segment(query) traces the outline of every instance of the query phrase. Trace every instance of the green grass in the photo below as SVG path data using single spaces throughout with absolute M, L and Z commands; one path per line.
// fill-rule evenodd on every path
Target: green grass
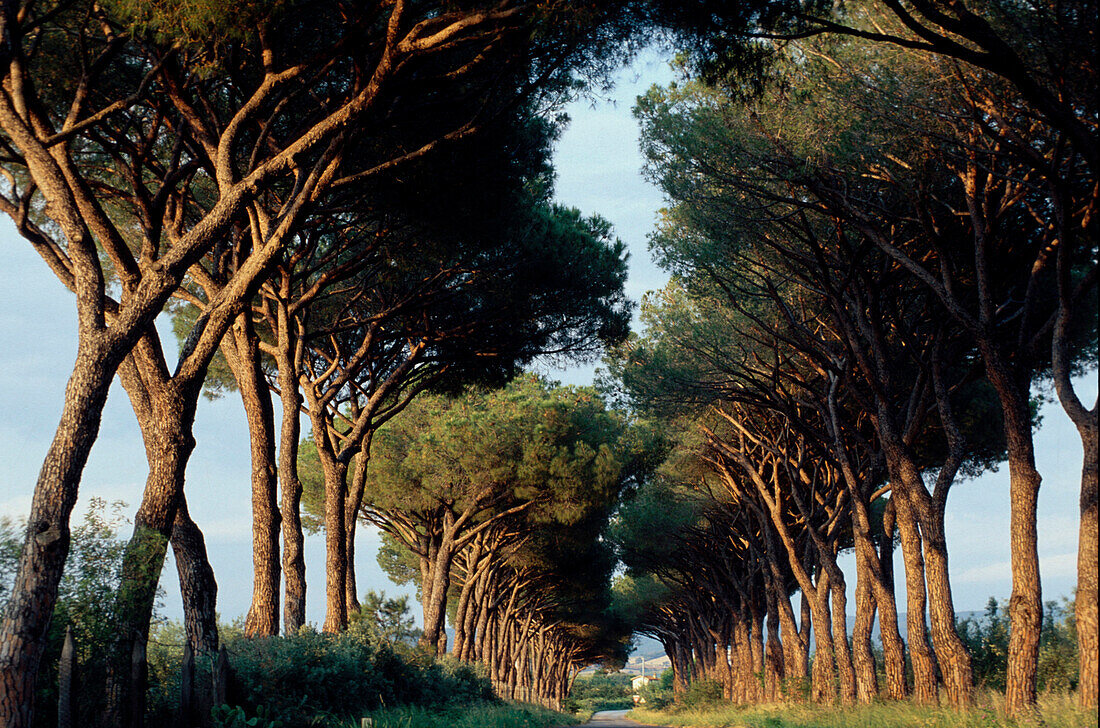
M 575 717 L 534 706 L 514 704 L 482 704 L 440 709 L 405 707 L 374 711 L 370 715 L 374 720 L 374 728 L 548 728 L 555 726 L 575 725 L 578 721 Z M 357 720 L 348 728 L 359 728 L 360 724 Z
M 920 707 L 904 703 L 884 703 L 849 708 L 808 705 L 777 705 L 740 708 L 723 704 L 680 711 L 673 708 L 661 711 L 635 709 L 628 717 L 641 722 L 660 725 L 711 728 L 735 727 L 740 728 L 1037 728 L 1090 728 L 1097 725 L 1097 709 L 1085 710 L 1076 706 L 1076 695 L 1064 694 L 1043 695 L 1040 700 L 1040 717 L 1022 720 L 1013 720 L 1005 717 L 1003 696 L 992 693 L 979 694 L 974 708 L 964 712 L 943 708 Z

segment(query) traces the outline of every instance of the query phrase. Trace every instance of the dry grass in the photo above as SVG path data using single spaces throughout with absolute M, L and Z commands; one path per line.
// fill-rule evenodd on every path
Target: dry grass
M 670 726 L 758 728 L 1083 728 L 1097 726 L 1097 709 L 1084 710 L 1076 706 L 1076 696 L 1062 693 L 1041 696 L 1038 716 L 1021 720 L 1010 719 L 1004 714 L 1004 696 L 990 692 L 979 694 L 975 707 L 965 711 L 957 711 L 947 708 L 920 707 L 905 703 L 881 703 L 857 707 L 837 707 L 802 705 L 776 705 L 741 708 L 725 705 L 717 705 L 680 711 L 673 708 L 663 711 L 634 710 L 629 717 L 642 722 Z

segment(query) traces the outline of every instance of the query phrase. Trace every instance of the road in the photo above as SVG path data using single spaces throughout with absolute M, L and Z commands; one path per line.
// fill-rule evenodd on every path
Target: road
M 648 724 L 643 724 L 630 720 L 625 719 L 623 716 L 630 711 L 624 710 L 616 710 L 612 711 L 601 711 L 594 714 L 587 725 L 594 726 L 600 728 L 661 728 Z

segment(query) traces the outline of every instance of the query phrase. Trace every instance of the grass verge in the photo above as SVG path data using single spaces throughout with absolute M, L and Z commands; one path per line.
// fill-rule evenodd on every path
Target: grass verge
M 374 718 L 374 728 L 545 728 L 578 724 L 576 717 L 535 706 L 506 703 L 458 706 L 446 708 L 401 707 L 370 712 L 370 717 Z M 356 721 L 349 728 L 359 728 L 360 723 Z
M 974 707 L 966 711 L 916 706 L 905 703 L 884 703 L 855 707 L 842 707 L 803 705 L 776 705 L 739 708 L 727 705 L 716 705 L 680 710 L 674 708 L 658 711 L 636 709 L 627 716 L 641 722 L 659 725 L 710 728 L 1010 728 L 1090 728 L 1097 725 L 1097 710 L 1078 708 L 1075 694 L 1051 694 L 1040 697 L 1038 716 L 1019 720 L 1005 717 L 1003 696 L 992 693 L 979 694 Z

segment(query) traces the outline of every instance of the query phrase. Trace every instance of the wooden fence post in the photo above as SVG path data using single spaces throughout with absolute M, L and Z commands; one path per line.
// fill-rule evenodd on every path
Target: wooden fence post
M 75 682 L 76 678 L 75 643 L 72 632 L 72 626 L 68 625 L 66 632 L 60 659 L 58 665 L 58 728 L 73 728 L 74 724 Z

